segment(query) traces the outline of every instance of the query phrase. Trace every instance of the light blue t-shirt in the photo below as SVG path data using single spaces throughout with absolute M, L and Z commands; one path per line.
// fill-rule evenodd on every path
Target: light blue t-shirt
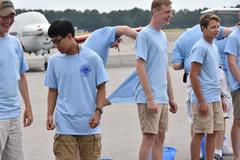
M 201 68 L 200 72 L 199 77 L 198 77 L 202 93 L 206 103 L 219 102 L 220 100 L 220 86 L 219 65 L 219 55 L 218 50 L 215 44 L 211 44 L 207 42 L 204 38 L 201 38 L 193 47 L 191 51 L 191 63 L 196 62 L 201 64 Z M 193 91 L 191 94 L 191 102 L 196 103 L 198 103 L 198 99 Z
M 84 135 L 99 134 L 101 131 L 101 125 L 93 129 L 89 128 L 89 121 L 95 112 L 96 104 L 96 88 L 101 84 L 109 80 L 105 69 L 101 59 L 95 52 L 87 48 L 82 47 L 79 54 L 72 55 L 60 54 L 56 54 L 52 56 L 49 60 L 48 68 L 46 74 L 45 81 L 45 85 L 50 88 L 57 89 L 58 93 L 56 104 L 55 112 L 56 132 L 57 134 L 74 135 Z
M 178 62 L 183 62 L 184 64 L 184 68 L 185 72 L 189 73 L 191 64 L 190 63 L 190 52 L 194 44 L 201 38 L 202 38 L 203 34 L 201 30 L 200 25 L 198 24 L 189 29 L 188 29 L 176 40 L 172 53 L 172 63 L 174 64 Z M 224 38 L 224 27 L 220 27 L 219 33 L 218 34 L 216 38 L 216 40 L 219 40 Z
M 167 40 L 164 32 L 162 31 L 158 31 L 153 28 L 149 25 L 142 30 L 142 31 L 138 33 L 136 43 L 136 51 L 137 59 L 142 58 L 145 62 L 145 68 L 148 78 L 149 84 L 150 84 L 154 99 L 154 102 L 157 103 L 168 104 L 167 85 L 167 73 L 168 63 L 167 46 Z M 146 103 L 147 101 L 144 91 L 140 83 L 139 78 L 138 80 L 136 88 L 136 89 L 134 94 L 136 103 Z
M 218 49 L 218 50 L 220 57 L 220 66 L 222 66 L 224 71 L 225 75 L 227 75 L 228 67 L 228 62 L 226 53 L 224 51 L 227 41 L 227 38 L 223 38 L 225 39 L 215 41 L 214 43 L 215 43 Z
M 236 56 L 237 64 L 238 68 L 240 68 L 240 29 L 238 29 L 240 28 L 236 29 L 228 36 L 228 40 L 225 48 L 225 52 L 228 54 L 230 54 Z M 239 89 L 240 87 L 240 81 L 239 83 L 229 69 L 228 80 L 230 88 L 230 91 L 233 92 Z
M 85 47 L 89 48 L 96 52 L 102 59 L 104 65 L 106 65 L 109 53 L 109 49 L 118 37 L 116 37 L 116 31 L 117 27 L 105 27 L 97 30 L 92 33 L 91 34 L 83 44 L 82 46 Z
M 21 45 L 17 38 L 10 35 L 5 35 L 4 37 L 0 37 L 0 47 L 1 49 L 0 54 L 1 52 L 0 61 L 0 119 L 7 119 L 16 117 L 20 116 L 20 111 L 21 111 L 19 95 L 18 81 L 20 80 L 20 74 L 23 73 L 28 70 L 28 67 L 23 55 L 24 53 Z

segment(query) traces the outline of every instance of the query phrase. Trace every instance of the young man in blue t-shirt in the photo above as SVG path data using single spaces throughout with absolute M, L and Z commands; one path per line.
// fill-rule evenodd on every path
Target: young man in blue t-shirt
M 136 41 L 136 53 L 137 57 L 136 64 L 136 68 L 138 76 L 137 86 L 135 92 L 135 100 L 137 104 L 140 123 L 141 128 L 143 137 L 139 153 L 139 160 L 145 160 L 149 158 L 149 154 L 152 153 L 152 159 L 162 159 L 162 152 L 165 136 L 165 132 L 167 131 L 168 123 L 168 103 L 170 106 L 170 112 L 176 113 L 178 108 L 174 100 L 170 77 L 168 70 L 167 40 L 165 34 L 162 30 L 162 26 L 169 24 L 172 13 L 171 0 L 153 0 L 151 10 L 152 17 L 149 25 L 144 28 L 138 35 Z
M 14 6 L 11 0 L 0 0 L 0 49 L 1 47 L 0 70 L 1 73 L 0 78 L 0 159 L 10 160 L 23 160 L 22 136 L 20 119 L 21 113 L 21 105 L 20 101 L 19 90 L 21 94 L 25 105 L 25 110 L 23 116 L 23 121 L 24 127 L 30 126 L 33 120 L 32 109 L 29 98 L 28 85 L 25 73 L 28 69 L 27 63 L 24 58 L 24 53 L 21 44 L 17 38 L 8 34 L 9 29 L 13 23 L 16 12 L 15 11 Z
M 74 36 L 74 28 L 71 22 L 64 20 L 57 20 L 52 23 L 48 31 L 48 34 L 55 46 L 59 50 L 61 54 L 55 54 L 49 59 L 49 63 L 45 79 L 45 85 L 49 87 L 48 96 L 48 109 L 46 126 L 48 130 L 53 130 L 56 123 L 56 134 L 54 140 L 54 153 L 57 159 L 76 159 L 78 151 L 80 154 L 81 159 L 97 160 L 100 158 L 101 142 L 101 126 L 100 121 L 103 110 L 102 109 L 105 102 L 106 89 L 104 84 L 108 81 L 108 77 L 101 59 L 95 52 L 87 48 L 78 46 Z M 53 116 L 55 110 L 55 125 Z
M 191 51 L 191 57 L 190 78 L 193 90 L 191 97 L 192 108 L 193 118 L 193 133 L 191 145 L 191 159 L 195 160 L 199 158 L 199 154 L 201 142 L 202 137 L 206 134 L 206 160 L 212 160 L 214 156 L 215 142 L 215 137 L 217 132 L 224 130 L 224 125 L 223 110 L 221 106 L 221 97 L 219 69 L 219 57 L 218 50 L 216 46 L 213 42 L 219 31 L 219 26 L 220 18 L 213 14 L 203 14 L 200 19 L 200 26 L 203 33 L 203 37 L 194 45 Z

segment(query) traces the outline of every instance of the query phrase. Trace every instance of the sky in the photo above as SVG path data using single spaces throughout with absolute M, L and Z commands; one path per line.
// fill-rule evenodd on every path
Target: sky
M 152 0 L 12 0 L 14 3 L 16 9 L 41 9 L 45 10 L 45 9 L 49 10 L 54 9 L 52 10 L 57 10 L 74 9 L 83 11 L 86 9 L 96 9 L 101 12 L 109 12 L 113 10 L 122 10 L 131 9 L 135 7 L 141 8 L 144 9 L 150 9 L 151 4 Z M 239 4 L 240 4 L 240 0 L 172 0 L 173 4 L 172 7 L 176 10 L 185 9 L 192 10 L 207 7 L 207 8 L 220 7 L 226 7 L 235 6 Z

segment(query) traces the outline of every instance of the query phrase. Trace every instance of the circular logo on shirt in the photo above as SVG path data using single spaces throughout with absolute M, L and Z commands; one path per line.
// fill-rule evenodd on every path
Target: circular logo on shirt
M 82 65 L 80 69 L 81 75 L 86 77 L 89 76 L 90 76 L 91 70 L 90 66 L 86 64 L 84 65 Z

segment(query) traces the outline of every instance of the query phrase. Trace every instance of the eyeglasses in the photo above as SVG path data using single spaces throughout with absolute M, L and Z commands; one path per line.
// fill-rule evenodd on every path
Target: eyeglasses
M 55 45 L 59 45 L 64 38 L 60 38 L 62 39 L 57 40 L 59 39 L 55 39 L 53 40 L 52 38 L 51 42 Z

